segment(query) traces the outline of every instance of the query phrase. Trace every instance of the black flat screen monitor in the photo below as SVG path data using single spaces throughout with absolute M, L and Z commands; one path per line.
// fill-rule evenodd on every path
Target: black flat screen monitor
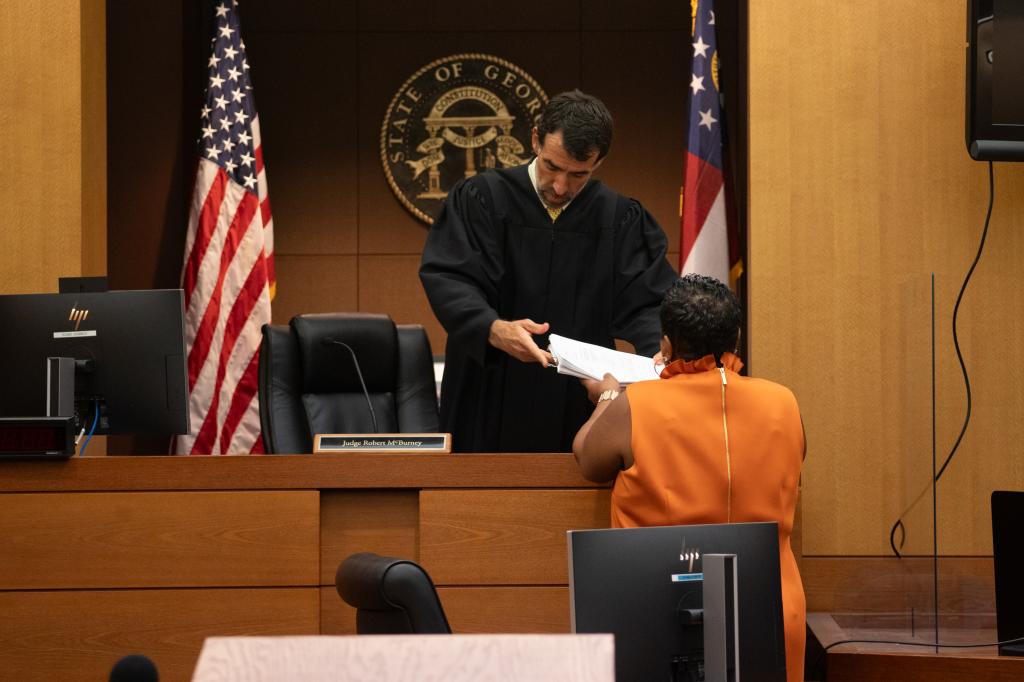
M 67 357 L 80 361 L 80 370 L 75 372 L 75 412 L 80 425 L 91 428 L 97 404 L 101 406 L 95 434 L 181 434 L 189 432 L 187 382 L 183 333 L 183 291 L 175 289 L 91 293 L 0 295 L 0 373 L 5 387 L 0 393 L 0 416 L 25 417 L 44 416 L 47 408 L 47 357 Z
M 993 491 L 991 501 L 997 627 L 998 641 L 1005 641 L 1024 637 L 1024 567 L 1024 548 L 1021 543 L 1022 530 L 1024 526 L 1024 491 Z M 1000 653 L 1005 655 L 1024 656 L 1024 641 L 1000 646 Z
M 786 682 L 785 641 L 781 604 L 781 588 L 777 525 L 773 523 L 742 523 L 736 524 L 702 525 L 572 531 L 568 533 L 569 575 L 573 633 L 614 633 L 615 640 L 616 681 L 668 682 L 674 679 L 692 679 L 680 675 L 680 670 L 688 666 L 693 672 L 693 662 L 703 645 L 702 629 L 682 625 L 680 611 L 702 608 L 703 554 L 736 554 L 737 562 L 740 679 L 744 682 Z
M 967 35 L 967 92 L 966 141 L 970 155 L 977 160 L 1010 161 L 1024 160 L 1024 38 L 1024 3 L 1020 0 L 969 0 Z

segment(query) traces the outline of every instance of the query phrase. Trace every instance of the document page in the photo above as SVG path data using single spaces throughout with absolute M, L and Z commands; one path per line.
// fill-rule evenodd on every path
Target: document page
M 659 378 L 659 374 L 651 358 L 618 351 L 560 336 L 552 333 L 549 338 L 549 351 L 555 359 L 558 373 L 583 378 L 602 380 L 605 373 L 610 373 L 623 384 Z

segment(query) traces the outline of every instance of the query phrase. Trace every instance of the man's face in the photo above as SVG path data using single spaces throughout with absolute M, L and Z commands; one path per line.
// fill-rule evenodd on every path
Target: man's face
M 561 131 L 547 134 L 542 145 L 540 142 L 537 129 L 532 130 L 532 145 L 534 153 L 538 159 L 536 166 L 539 193 L 547 205 L 553 208 L 562 207 L 575 197 L 584 186 L 601 163 L 596 149 L 586 161 L 579 161 L 570 155 L 563 147 L 563 139 Z

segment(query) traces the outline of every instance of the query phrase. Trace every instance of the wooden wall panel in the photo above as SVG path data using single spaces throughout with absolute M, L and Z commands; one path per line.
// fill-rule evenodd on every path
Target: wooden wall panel
M 803 479 L 803 550 L 805 555 L 885 555 L 891 523 L 908 507 L 906 553 L 923 555 L 931 546 L 929 479 L 931 467 L 930 364 L 930 274 L 935 273 L 939 459 L 945 459 L 963 422 L 966 401 L 951 339 L 952 311 L 958 289 L 978 246 L 987 200 L 986 165 L 969 160 L 964 143 L 964 3 L 954 0 L 877 4 L 750 1 L 750 371 L 791 386 L 800 401 L 809 444 Z M 1024 238 L 1017 226 L 1024 211 L 1024 167 L 996 163 L 997 197 L 987 249 L 959 313 L 960 340 L 974 388 L 973 423 L 939 487 L 939 552 L 980 556 L 991 552 L 988 495 L 995 488 L 1024 488 L 1024 466 L 1016 452 L 1024 435 L 1021 357 L 1024 347 L 1016 341 L 1024 314 L 1024 297 L 1017 283 Z
M 522 585 L 563 585 L 568 583 L 565 532 L 570 529 L 605 528 L 609 523 L 609 493 L 603 490 L 496 490 L 462 491 L 424 490 L 420 499 L 420 562 L 437 585 L 453 586 L 487 584 Z
M 87 234 L 92 246 L 104 244 L 103 236 L 94 230 L 103 209 L 82 192 L 103 187 L 94 176 L 83 174 L 104 171 L 102 158 L 83 159 L 84 150 L 96 152 L 98 121 L 102 121 L 102 81 L 89 84 L 100 92 L 83 93 L 83 76 L 94 75 L 102 61 L 95 40 L 102 37 L 101 29 L 97 35 L 96 14 L 74 2 L 47 7 L 31 3 L 4 3 L 0 8 L 0 129 L 0 230 L 3 236 L 3 248 L 0 252 L 0 293 L 56 292 L 58 276 L 82 274 L 84 240 Z M 87 213 L 89 229 L 83 234 L 83 205 Z M 90 269 L 96 264 L 90 247 Z M 83 44 L 83 28 L 88 37 Z
M 589 0 L 581 17 L 581 25 L 584 31 L 598 31 L 602 32 L 646 30 L 650 31 L 685 30 L 689 36 L 691 17 L 690 6 L 685 3 L 667 3 L 660 0 L 633 0 L 627 3 L 616 0 Z M 727 3 L 716 3 L 716 9 Z
M 424 4 L 415 0 L 394 0 L 390 2 L 358 2 L 358 19 L 361 29 L 369 31 L 390 31 L 398 33 L 431 31 L 460 32 L 489 32 L 497 30 L 516 31 L 535 31 L 542 22 L 545 29 L 552 31 L 572 31 L 578 29 L 581 13 L 579 4 L 568 2 L 544 6 L 543 22 L 538 21 L 538 7 L 527 4 L 510 5 L 500 0 L 446 0 L 443 4 L 431 6 L 429 10 Z
M 443 328 L 434 316 L 418 276 L 418 272 L 421 256 L 417 255 L 387 255 L 375 256 L 365 255 L 360 258 L 359 281 L 359 310 L 370 312 L 380 312 L 388 314 L 398 323 L 414 323 L 423 324 L 430 340 L 432 354 L 444 355 L 446 335 Z
M 258 31 L 245 31 L 247 52 L 250 58 L 264 144 L 263 148 L 274 215 L 275 253 L 282 255 L 354 255 L 357 251 L 358 204 L 353 199 L 358 193 L 356 115 L 356 74 L 350 67 L 357 59 L 355 32 L 334 33 L 331 40 L 311 39 L 307 32 L 286 32 L 275 26 Z M 315 87 L 301 75 L 330 75 L 330 87 Z M 291 289 L 294 272 L 279 274 L 279 290 Z M 265 3 L 254 11 L 246 6 L 243 18 L 271 10 L 272 3 Z
M 278 278 L 277 295 L 272 304 L 272 315 L 274 324 L 287 324 L 294 315 L 305 313 L 338 312 L 351 312 L 357 310 L 358 300 L 358 260 L 355 256 L 279 255 L 275 260 Z
M 235 589 L 0 592 L 0 610 L 5 622 L 0 634 L 0 668 L 3 678 L 26 682 L 60 680 L 67 682 L 106 680 L 112 667 L 122 656 L 141 652 L 154 662 L 163 682 L 186 682 L 190 678 L 205 636 L 264 635 L 313 635 L 318 633 L 318 591 L 314 588 L 298 589 Z
M 0 496 L 0 589 L 97 588 L 128 588 L 157 584 L 169 586 L 234 586 L 315 585 L 318 581 L 318 494 L 314 491 L 295 492 L 220 492 L 7 494 Z
M 418 557 L 418 490 L 403 491 L 356 491 L 326 491 L 321 493 L 320 584 L 334 586 L 336 569 L 344 559 L 353 553 L 369 551 L 382 555 L 414 560 Z
M 247 36 L 252 32 L 273 32 L 334 34 L 354 30 L 357 24 L 357 0 L 302 0 L 302 11 L 296 11 L 296 5 L 281 3 L 276 0 L 250 0 L 241 7 L 243 26 Z
M 189 208 L 193 186 L 202 97 L 210 36 L 198 36 L 203 12 L 199 3 L 135 3 L 109 2 L 107 9 L 107 131 L 108 215 L 107 272 L 112 289 L 179 287 Z M 145 68 L 139 68 L 139 38 L 145 34 L 146 54 Z
M 564 586 L 468 587 L 442 587 L 438 588 L 439 597 L 453 633 L 460 634 L 512 633 L 516 634 L 539 633 L 554 634 L 571 632 L 568 588 Z M 343 635 L 356 633 L 356 612 L 342 600 L 333 587 L 321 587 L 321 634 Z
M 615 119 L 615 134 L 610 154 L 596 175 L 601 181 L 627 196 L 642 197 L 644 206 L 668 235 L 669 250 L 679 252 L 679 196 L 686 145 L 686 126 L 681 114 L 685 109 L 688 90 L 678 85 L 688 80 L 686 54 L 678 47 L 689 42 L 689 14 L 684 24 L 668 25 L 657 31 L 584 32 L 582 39 L 582 70 L 580 87 L 590 89 L 604 100 Z M 678 254 L 671 264 L 678 269 Z M 615 85 L 629 82 L 630 86 L 626 88 Z M 659 64 L 658 68 L 649 68 L 652 63 Z
M 927 557 L 803 557 L 800 567 L 809 612 L 840 613 L 884 613 L 903 617 L 908 623 L 912 617 L 923 618 L 932 612 L 934 603 L 933 578 L 933 560 Z M 946 557 L 939 560 L 939 612 L 945 614 L 995 614 L 993 562 L 991 558 L 965 557 Z
M 343 635 L 356 634 L 356 611 L 342 600 L 335 587 L 321 586 L 320 591 L 320 634 L 329 635 Z
M 462 634 L 489 633 L 569 633 L 571 628 L 568 587 L 562 586 L 534 587 L 439 587 L 438 593 L 453 631 Z
M 85 276 L 101 276 L 107 273 L 107 154 L 106 63 L 106 2 L 80 2 L 82 106 L 81 127 L 81 172 L 82 176 L 81 199 L 82 230 L 81 235 L 81 274 Z

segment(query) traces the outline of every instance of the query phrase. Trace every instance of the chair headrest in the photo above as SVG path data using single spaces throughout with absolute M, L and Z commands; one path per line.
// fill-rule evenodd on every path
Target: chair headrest
M 391 570 L 401 566 L 406 566 L 423 575 L 422 579 L 428 580 L 420 567 L 411 561 L 365 552 L 351 555 L 340 565 L 336 573 L 336 587 L 339 594 L 346 603 L 360 609 L 379 611 L 402 608 L 391 600 L 385 591 L 385 575 Z
M 302 367 L 302 393 L 333 393 L 362 392 L 357 372 L 350 353 L 342 344 L 347 344 L 357 359 L 369 393 L 394 392 L 397 381 L 397 334 L 395 324 L 388 315 L 365 313 L 333 313 L 329 314 L 309 314 L 293 317 L 290 323 L 298 341 Z

